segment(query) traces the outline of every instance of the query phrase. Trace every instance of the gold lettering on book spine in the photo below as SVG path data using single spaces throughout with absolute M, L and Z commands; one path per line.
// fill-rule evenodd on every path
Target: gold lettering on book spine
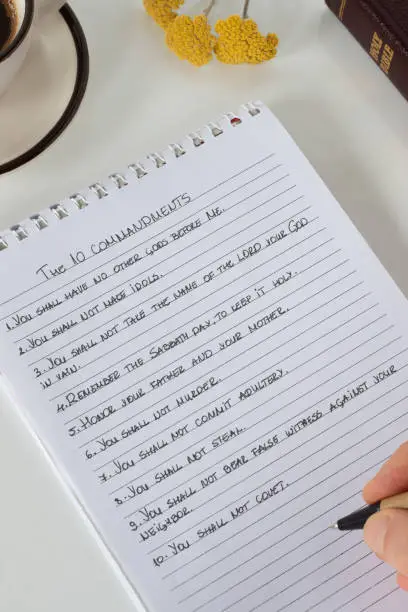
M 394 50 L 387 44 L 386 44 L 383 51 L 380 64 L 381 69 L 387 74 L 389 73 L 394 55 Z
M 373 35 L 370 47 L 370 54 L 373 59 L 378 63 L 380 59 L 380 55 L 383 45 L 383 41 L 381 37 L 379 36 L 377 32 L 374 32 Z
M 339 17 L 342 21 L 343 20 L 345 9 L 347 4 L 347 0 L 341 0 L 341 2 L 339 10 Z

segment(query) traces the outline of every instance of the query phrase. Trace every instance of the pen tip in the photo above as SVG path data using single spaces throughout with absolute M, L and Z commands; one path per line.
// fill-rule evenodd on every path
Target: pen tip
M 329 528 L 334 529 L 338 529 L 338 524 L 336 523 L 331 525 L 330 524 Z

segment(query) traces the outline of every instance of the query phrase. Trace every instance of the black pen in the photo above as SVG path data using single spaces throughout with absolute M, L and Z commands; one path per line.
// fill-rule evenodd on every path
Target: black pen
M 369 518 L 380 511 L 386 509 L 408 509 L 408 492 L 406 492 L 383 500 L 371 505 L 366 506 L 340 519 L 334 524 L 329 527 L 343 531 L 359 530 L 363 529 Z

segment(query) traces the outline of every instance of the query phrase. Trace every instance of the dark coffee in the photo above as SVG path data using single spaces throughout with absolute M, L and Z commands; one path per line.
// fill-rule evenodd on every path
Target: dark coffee
M 16 8 L 12 0 L 0 0 L 0 52 L 5 49 L 12 40 L 14 36 L 17 25 L 17 15 Z

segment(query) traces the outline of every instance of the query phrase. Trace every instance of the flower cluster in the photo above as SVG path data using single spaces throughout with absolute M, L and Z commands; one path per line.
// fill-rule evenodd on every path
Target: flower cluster
M 181 59 L 186 60 L 196 66 L 202 66 L 210 62 L 214 55 L 221 62 L 227 64 L 258 64 L 270 60 L 276 56 L 279 42 L 277 34 L 269 34 L 265 36 L 261 34 L 256 23 L 246 15 L 250 1 L 246 0 L 243 16 L 233 15 L 224 20 L 218 20 L 215 25 L 215 35 L 208 21 L 208 15 L 216 1 L 212 0 L 207 10 L 200 15 L 193 17 L 178 14 L 177 10 L 184 4 L 184 0 L 143 0 L 145 10 L 165 32 L 166 45 Z
M 212 59 L 212 55 L 216 40 L 211 33 L 211 29 L 205 15 L 199 15 L 193 18 L 186 15 L 179 15 L 166 30 L 166 42 L 169 48 L 176 53 L 179 58 L 190 61 L 194 66 L 201 66 L 206 64 Z
M 143 0 L 144 6 L 146 11 L 156 22 L 160 26 L 165 29 L 169 27 L 172 22 L 176 19 L 177 15 L 176 10 L 178 9 L 184 4 L 184 0 Z
M 260 34 L 257 24 L 252 19 L 243 19 L 237 15 L 233 15 L 223 21 L 221 20 L 216 23 L 215 30 L 219 36 L 216 45 L 215 52 L 219 60 L 225 63 L 232 64 L 239 64 L 244 63 L 257 64 L 271 59 L 276 55 L 277 51 L 278 39 L 276 34 L 269 34 L 265 37 Z

